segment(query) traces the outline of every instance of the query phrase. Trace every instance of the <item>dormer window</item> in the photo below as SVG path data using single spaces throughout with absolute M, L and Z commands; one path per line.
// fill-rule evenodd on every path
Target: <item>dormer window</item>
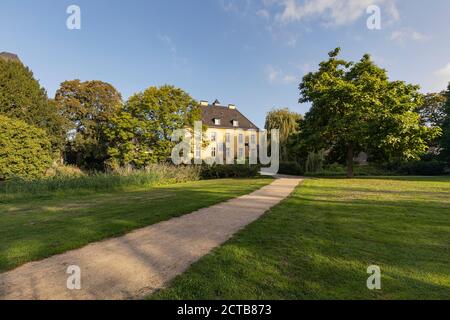
M 239 127 L 239 121 L 235 120 L 232 121 L 233 127 Z
M 217 118 L 214 119 L 214 124 L 217 125 L 221 125 L 221 119 Z

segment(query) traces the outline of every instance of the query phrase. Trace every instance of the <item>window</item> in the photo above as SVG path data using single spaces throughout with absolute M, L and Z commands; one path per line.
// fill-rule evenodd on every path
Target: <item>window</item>
M 226 133 L 226 143 L 231 143 L 231 134 L 230 133 Z
M 257 135 L 253 134 L 251 136 L 251 142 L 252 144 L 256 144 L 256 136 Z
M 217 136 L 217 133 L 216 132 L 212 132 L 211 135 L 211 140 L 212 142 L 216 142 L 217 138 L 216 140 Z
M 233 120 L 233 127 L 239 127 L 239 121 L 235 120 Z
M 227 158 L 230 158 L 231 156 L 231 150 L 228 146 L 226 149 L 226 154 Z
M 243 158 L 244 156 L 244 149 L 243 148 L 239 148 L 239 158 Z
M 214 124 L 217 125 L 221 125 L 221 119 L 217 118 L 214 119 Z
M 196 153 L 195 157 L 198 159 L 202 158 L 201 157 L 201 148 L 196 148 Z
M 244 143 L 244 135 L 243 134 L 239 134 L 239 143 L 242 144 Z
M 216 148 L 214 147 L 212 148 L 211 149 L 211 157 L 214 158 L 216 157 Z

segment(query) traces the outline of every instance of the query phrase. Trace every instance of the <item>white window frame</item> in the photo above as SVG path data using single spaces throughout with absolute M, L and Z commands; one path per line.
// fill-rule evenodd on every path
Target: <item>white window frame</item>
M 237 120 L 233 120 L 233 127 L 239 127 L 239 121 Z
M 215 118 L 214 120 L 214 124 L 217 125 L 221 125 L 221 119 L 219 118 Z

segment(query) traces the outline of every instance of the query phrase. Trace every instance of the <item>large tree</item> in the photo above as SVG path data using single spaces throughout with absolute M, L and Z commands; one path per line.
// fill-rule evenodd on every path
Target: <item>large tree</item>
M 291 142 L 292 137 L 298 133 L 299 126 L 299 122 L 303 117 L 298 113 L 291 111 L 287 108 L 281 109 L 275 109 L 269 112 L 266 117 L 265 128 L 269 133 L 273 129 L 278 129 L 279 131 L 281 154 L 281 159 L 285 161 L 290 160 L 289 149 Z
M 104 162 L 107 158 L 108 141 L 103 131 L 108 125 L 110 121 L 119 111 L 121 107 L 122 101 L 120 93 L 110 84 L 100 81 L 93 81 L 81 82 L 80 80 L 64 81 L 55 95 L 55 101 L 61 114 L 67 119 L 69 123 L 67 127 L 68 137 L 68 141 L 66 149 L 67 159 L 70 162 L 82 167 L 92 169 L 103 169 Z
M 44 129 L 46 130 L 52 145 L 53 152 L 57 153 L 62 147 L 64 139 L 63 124 L 63 120 L 58 113 L 57 109 L 52 101 L 48 99 L 46 91 L 40 86 L 39 82 L 35 79 L 31 70 L 22 64 L 18 58 L 13 58 L 3 55 L 0 58 L 0 114 L 25 121 L 27 124 Z
M 106 131 L 110 142 L 109 153 L 111 157 L 111 165 L 117 166 L 131 165 L 137 167 L 143 167 L 151 163 L 169 160 L 174 144 L 171 140 L 172 134 L 175 130 L 193 126 L 195 120 L 200 120 L 201 116 L 198 104 L 189 94 L 182 90 L 168 85 L 158 87 L 151 87 L 130 97 L 123 109 L 111 122 Z
M 448 163 L 450 166 L 450 85 L 449 83 L 447 91 L 445 92 L 445 96 L 446 100 L 445 103 L 443 107 L 443 112 L 444 114 L 441 125 L 443 132 L 442 138 L 440 142 L 440 146 L 442 149 L 441 153 L 444 158 Z
M 419 113 L 422 125 L 427 125 L 433 127 L 441 127 L 444 120 L 446 116 L 445 107 L 446 99 L 446 92 L 442 92 L 438 93 L 429 93 L 424 96 L 423 103 L 419 107 L 417 111 Z
M 329 53 L 329 59 L 321 63 L 318 71 L 307 74 L 300 85 L 300 103 L 310 102 L 312 106 L 301 125 L 302 138 L 311 150 L 330 149 L 343 150 L 347 160 L 348 176 L 353 178 L 353 161 L 355 156 L 362 151 L 368 152 L 381 160 L 403 160 L 416 159 L 427 150 L 427 142 L 435 138 L 439 133 L 439 129 L 429 127 L 421 125 L 419 115 L 416 111 L 422 103 L 422 96 L 419 92 L 419 86 L 407 84 L 402 81 L 389 81 L 386 71 L 375 65 L 369 55 L 364 55 L 362 59 L 356 63 L 346 61 L 339 58 L 340 48 Z

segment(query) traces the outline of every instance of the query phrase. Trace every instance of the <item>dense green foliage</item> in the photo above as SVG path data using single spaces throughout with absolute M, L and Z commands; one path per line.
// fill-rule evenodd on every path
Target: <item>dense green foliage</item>
M 450 227 L 450 177 L 428 178 L 415 178 L 368 179 L 310 179 L 297 189 L 294 194 L 261 218 L 243 230 L 227 243 L 192 265 L 188 271 L 175 279 L 168 288 L 155 294 L 152 299 L 284 299 L 450 299 Z M 366 268 L 374 264 L 381 268 L 381 290 L 368 290 L 366 283 L 369 276 Z
M 321 63 L 318 71 L 307 74 L 300 85 L 301 103 L 310 102 L 312 106 L 301 125 L 301 132 L 300 143 L 304 143 L 309 150 L 332 149 L 339 150 L 347 161 L 348 171 L 348 176 L 353 176 L 353 159 L 360 152 L 369 152 L 377 161 L 406 160 L 417 159 L 428 150 L 428 142 L 436 138 L 441 131 L 437 128 L 432 128 L 422 125 L 417 110 L 422 103 L 422 96 L 419 92 L 419 86 L 407 84 L 401 81 L 389 81 L 386 70 L 380 68 L 373 63 L 369 55 L 365 55 L 358 63 L 348 62 L 338 58 L 340 49 L 336 49 L 329 54 L 329 59 Z
M 111 118 L 117 114 L 121 107 L 121 95 L 113 86 L 107 83 L 99 81 L 92 81 L 82 82 L 78 80 L 62 82 L 60 89 L 56 92 L 55 99 L 60 113 L 67 119 L 68 123 L 66 130 L 69 134 L 69 139 L 66 148 L 66 159 L 69 163 L 78 165 L 78 166 L 91 169 L 103 169 L 104 161 L 108 158 L 107 151 L 107 146 L 108 142 L 104 132 L 105 127 L 109 125 Z
M 137 167 L 143 167 L 149 164 L 169 160 L 175 143 L 171 141 L 173 131 L 189 127 L 194 128 L 194 122 L 201 119 L 198 103 L 188 94 L 181 89 L 166 85 L 159 87 L 151 87 L 142 92 L 132 96 L 118 115 L 112 118 L 106 131 L 110 146 L 107 152 L 111 158 L 110 163 L 111 167 L 130 165 Z
M 73 191 L 69 189 L 59 190 L 49 194 L 30 194 L 25 197 L 21 194 L 9 194 L 0 198 L 0 272 L 12 269 L 27 262 L 37 260 L 84 246 L 90 243 L 112 237 L 122 235 L 130 231 L 183 215 L 249 193 L 270 183 L 272 179 L 249 179 L 196 181 L 162 186 L 144 184 L 138 179 L 138 185 L 129 184 L 120 188 L 94 192 L 90 189 Z M 158 184 L 168 182 L 163 179 L 152 181 Z M 143 178 L 149 182 L 153 179 Z
M 29 125 L 23 121 L 15 119 L 11 119 L 7 117 L 0 115 L 0 180 L 15 178 L 34 178 L 43 176 L 52 163 L 52 152 L 50 140 L 45 130 Z
M 207 165 L 205 164 L 201 166 L 200 174 L 201 178 L 206 179 L 234 178 L 239 178 L 254 177 L 259 176 L 260 169 L 261 169 L 259 165 L 241 165 L 239 164 L 223 165 L 216 164 L 212 165 Z
M 26 67 L 19 61 L 0 58 L 0 114 L 12 118 L 20 119 L 29 124 L 46 130 L 49 138 L 52 144 L 52 149 L 57 154 L 63 143 L 64 138 L 63 131 L 63 120 L 58 113 L 54 103 L 48 99 L 46 91 L 41 87 L 38 81 L 34 79 L 32 71 Z
M 279 167 L 279 169 L 278 173 L 281 174 L 298 176 L 302 176 L 304 173 L 304 168 L 298 163 L 294 161 L 281 161 Z
M 450 82 L 448 88 L 445 94 L 446 101 L 443 107 L 443 111 L 444 115 L 442 121 L 442 125 L 443 135 L 441 140 L 440 141 L 440 146 L 443 150 L 442 149 L 441 154 L 444 160 L 447 161 L 447 162 L 450 167 Z

